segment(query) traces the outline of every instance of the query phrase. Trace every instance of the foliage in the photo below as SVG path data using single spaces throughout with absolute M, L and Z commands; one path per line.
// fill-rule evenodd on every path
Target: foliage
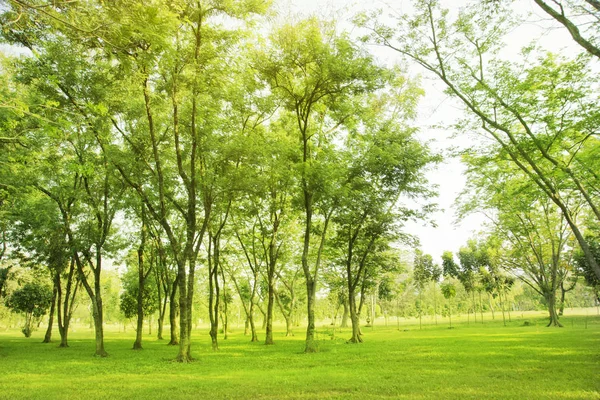
M 38 283 L 26 283 L 23 287 L 16 290 L 9 295 L 5 300 L 5 305 L 14 312 L 20 312 L 25 314 L 26 318 L 25 324 L 22 331 L 26 337 L 30 337 L 32 332 L 35 321 L 45 315 L 51 305 L 53 298 L 52 290 L 45 285 Z
M 444 297 L 447 299 L 451 299 L 455 297 L 456 295 L 456 288 L 454 284 L 450 282 L 446 282 L 441 285 L 440 288 Z
M 576 268 L 576 272 L 584 277 L 585 281 L 589 286 L 593 287 L 596 293 L 598 298 L 600 299 L 600 279 L 594 272 L 581 251 L 577 251 L 574 257 L 574 263 Z M 590 245 L 591 250 L 595 257 L 600 263 L 600 239 L 597 237 L 588 237 L 588 241 Z
M 506 36 L 521 20 L 508 4 L 493 12 L 480 2 L 472 3 L 453 15 L 436 1 L 423 0 L 415 2 L 415 14 L 399 14 L 395 25 L 391 26 L 377 18 L 376 14 L 358 16 L 357 23 L 371 31 L 370 39 L 401 54 L 438 78 L 447 87 L 447 93 L 459 100 L 465 108 L 464 118 L 457 124 L 458 130 L 466 134 L 474 132 L 487 140 L 479 140 L 465 151 L 472 159 L 480 160 L 476 164 L 495 163 L 510 164 L 521 171 L 523 178 L 539 189 L 560 211 L 593 270 L 600 277 L 600 267 L 594 259 L 583 235 L 584 225 L 575 215 L 583 209 L 595 223 L 600 222 L 600 209 L 597 196 L 598 180 L 598 157 L 594 157 L 600 145 L 595 130 L 599 120 L 597 81 L 589 55 L 583 54 L 570 58 L 540 50 L 533 45 L 528 46 L 514 59 L 504 58 L 501 51 Z M 592 26 L 596 26 L 597 8 L 585 8 Z M 549 2 L 535 1 L 540 6 Z

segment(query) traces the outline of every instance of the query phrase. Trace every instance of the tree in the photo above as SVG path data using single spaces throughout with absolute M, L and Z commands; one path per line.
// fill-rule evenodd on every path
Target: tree
M 451 316 L 452 314 L 452 300 L 456 295 L 456 288 L 453 283 L 449 282 L 448 282 L 441 285 L 441 290 L 444 297 L 445 298 L 449 301 L 448 305 L 449 317 L 449 322 L 450 326 L 448 327 L 452 328 Z
M 574 263 L 577 273 L 582 276 L 587 284 L 593 289 L 598 302 L 600 302 L 600 279 L 595 274 L 591 266 L 587 263 L 587 259 L 582 252 L 576 252 L 574 258 Z M 590 247 L 596 260 L 600 260 L 600 240 L 597 236 L 587 238 L 590 243 Z
M 315 306 L 318 278 L 330 221 L 336 205 L 331 196 L 332 171 L 330 162 L 332 139 L 339 129 L 353 113 L 347 106 L 352 96 L 377 88 L 380 84 L 380 71 L 374 64 L 371 58 L 358 48 L 346 37 L 335 34 L 334 27 L 311 17 L 294 25 L 288 23 L 274 32 L 270 38 L 270 49 L 262 51 L 256 66 L 285 110 L 290 113 L 296 124 L 295 132 L 299 139 L 298 154 L 300 160 L 297 166 L 300 184 L 299 203 L 304 214 L 304 226 L 302 264 L 307 290 L 307 313 L 308 319 L 305 346 L 305 352 L 317 351 L 315 340 Z
M 152 242 L 148 240 L 148 228 L 145 220 L 144 211 L 142 211 L 142 226 L 140 232 L 140 237 L 139 246 L 136 251 L 131 251 L 126 259 L 127 270 L 121 278 L 123 286 L 123 291 L 120 296 L 120 300 L 119 307 L 125 318 L 130 319 L 136 316 L 136 338 L 132 348 L 135 350 L 142 350 L 143 321 L 145 316 L 149 316 L 157 310 L 157 293 L 156 286 L 148 278 L 154 278 L 153 272 L 155 259 L 152 254 L 155 250 L 152 246 Z
M 46 314 L 52 302 L 53 296 L 52 290 L 46 286 L 38 283 L 26 283 L 23 287 L 14 291 L 5 301 L 5 305 L 14 312 L 21 312 L 25 314 L 25 323 L 22 330 L 25 337 L 30 337 L 33 330 L 33 325 L 36 319 L 40 318 Z
M 444 269 L 445 275 L 451 276 L 458 279 L 464 287 L 467 294 L 471 295 L 471 307 L 468 311 L 468 316 L 473 310 L 474 318 L 476 317 L 475 302 L 475 292 L 479 291 L 478 280 L 478 276 L 481 268 L 486 267 L 489 263 L 489 257 L 487 253 L 487 249 L 484 245 L 473 240 L 469 240 L 466 246 L 461 247 L 458 252 L 459 264 L 455 263 L 452 252 L 444 252 L 442 257 L 444 265 Z
M 413 280 L 419 292 L 419 305 L 418 309 L 419 317 L 419 327 L 422 328 L 423 300 L 422 295 L 426 283 L 432 279 L 431 273 L 434 267 L 432 255 L 427 254 L 423 254 L 420 250 L 416 250 L 413 266 Z
M 535 4 L 544 12 L 566 28 L 575 42 L 593 56 L 600 58 L 600 50 L 598 32 L 598 16 L 600 13 L 600 3 L 596 0 L 578 0 L 554 1 L 534 0 Z M 502 0 L 485 0 L 498 6 Z
M 582 226 L 575 217 L 579 207 L 585 207 L 597 223 L 600 219 L 600 209 L 597 202 L 598 174 L 598 158 L 590 155 L 596 153 L 600 144 L 594 132 L 600 114 L 597 107 L 598 94 L 592 89 L 597 83 L 596 75 L 590 69 L 588 57 L 584 55 L 571 59 L 539 52 L 531 46 L 524 49 L 521 60 L 517 62 L 502 60 L 499 55 L 504 34 L 511 28 L 510 21 L 514 15 L 507 7 L 491 13 L 481 4 L 471 5 L 460 12 L 452 22 L 447 11 L 440 8 L 438 0 L 417 1 L 417 12 L 412 16 L 400 16 L 397 27 L 393 28 L 364 16 L 358 18 L 358 23 L 371 29 L 373 40 L 405 56 L 418 64 L 441 80 L 450 94 L 460 100 L 467 110 L 466 118 L 461 123 L 461 130 L 469 132 L 476 131 L 491 139 L 494 145 L 484 147 L 490 152 L 507 158 L 559 208 L 592 269 L 600 278 L 600 267 L 593 257 Z M 568 199 L 576 196 L 581 200 L 576 206 Z M 549 2 L 537 1 L 538 6 Z
M 408 126 L 408 121 L 414 114 L 414 106 L 421 92 L 413 83 L 400 76 L 389 73 L 389 88 L 354 100 L 355 124 L 347 135 L 342 159 L 337 162 L 348 166 L 331 175 L 331 179 L 339 179 L 334 195 L 337 206 L 332 218 L 336 235 L 331 245 L 341 250 L 341 263 L 344 267 L 353 332 L 350 342 L 361 342 L 359 326 L 359 309 L 356 303 L 357 292 L 362 292 L 367 279 L 378 282 L 380 273 L 386 266 L 373 263 L 372 259 L 388 251 L 390 241 L 399 240 L 408 243 L 412 238 L 399 232 L 403 222 L 409 219 L 424 216 L 432 205 L 424 205 L 423 209 L 406 207 L 400 199 L 404 197 L 427 199 L 431 194 L 423 177 L 423 170 L 438 159 L 413 137 L 415 130 Z
M 464 209 L 479 210 L 487 215 L 492 225 L 493 237 L 487 242 L 488 254 L 495 253 L 488 262 L 489 266 L 485 284 L 492 292 L 500 296 L 503 314 L 507 291 L 513 284 L 512 278 L 503 276 L 498 272 L 501 267 L 512 270 L 516 276 L 545 298 L 550 320 L 549 326 L 561 326 L 556 309 L 556 293 L 569 273 L 568 265 L 570 257 L 567 249 L 573 245 L 573 238 L 565 217 L 549 199 L 535 186 L 530 182 L 523 180 L 518 171 L 511 170 L 510 165 L 498 160 L 497 164 L 480 165 L 471 167 L 468 186 L 476 189 L 476 193 L 463 200 L 466 204 Z

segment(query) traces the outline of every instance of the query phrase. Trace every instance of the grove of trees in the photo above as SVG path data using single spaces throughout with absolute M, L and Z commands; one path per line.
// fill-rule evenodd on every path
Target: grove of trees
M 9 308 L 27 315 L 23 332 L 29 337 L 34 321 L 49 312 L 47 342 L 56 317 L 63 348 L 68 346 L 68 331 L 79 304 L 88 304 L 95 333 L 95 355 L 105 357 L 104 330 L 108 310 L 136 320 L 134 349 L 142 349 L 143 322 L 156 314 L 159 340 L 166 322 L 178 362 L 192 361 L 192 332 L 199 319 L 208 321 L 213 351 L 226 339 L 233 307 L 238 306 L 251 341 L 259 341 L 258 319 L 264 322 L 264 344 L 274 345 L 274 319 L 282 317 L 291 336 L 300 321 L 306 320 L 304 352 L 317 352 L 316 319 L 325 315 L 353 328 L 349 343 L 362 343 L 361 319 L 373 322 L 377 314 L 402 316 L 447 315 L 466 313 L 469 323 L 500 306 L 504 324 L 514 310 L 528 308 L 516 300 L 519 295 L 548 309 L 549 325 L 559 326 L 566 295 L 588 284 L 599 302 L 600 262 L 600 127 L 598 61 L 600 7 L 596 1 L 533 1 L 550 25 L 571 35 L 571 53 L 526 43 L 517 56 L 505 57 L 506 35 L 528 19 L 515 16 L 515 1 L 471 1 L 457 12 L 434 0 L 415 0 L 410 11 L 388 17 L 379 10 L 354 13 L 352 32 L 341 22 L 315 16 L 279 18 L 269 2 L 260 0 L 82 1 L 7 0 L 0 4 L 1 40 L 6 46 L 0 66 L 0 296 Z M 443 158 L 421 139 L 416 124 L 418 104 L 424 93 L 412 69 L 416 66 L 439 81 L 464 109 L 459 121 L 445 127 L 469 138 L 469 145 L 457 151 L 467 168 L 467 184 L 458 201 L 460 214 L 481 213 L 489 220 L 484 231 L 454 254 L 446 251 L 439 261 L 419 250 L 417 241 L 405 228 L 407 221 L 426 221 L 436 209 L 435 190 L 426 177 Z M 378 59 L 373 43 L 401 58 L 398 65 L 388 66 Z M 106 282 L 113 264 L 122 264 L 120 293 Z M 35 278 L 16 279 L 24 268 Z M 415 254 L 413 263 L 403 258 L 407 251 Z

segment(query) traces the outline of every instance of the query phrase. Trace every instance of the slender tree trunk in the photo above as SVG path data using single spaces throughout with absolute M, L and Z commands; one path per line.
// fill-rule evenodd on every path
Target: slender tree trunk
M 53 297 L 49 313 L 48 325 L 43 342 L 41 343 L 50 343 L 51 341 L 55 310 L 57 302 L 57 298 L 58 290 L 56 280 L 60 280 L 59 272 L 55 274 L 53 289 Z
M 90 297 L 92 301 L 92 307 L 94 323 L 95 337 L 95 342 L 96 346 L 95 355 L 101 357 L 107 357 L 108 353 L 105 351 L 104 344 L 103 317 L 103 303 L 101 295 L 101 282 L 100 277 L 102 261 L 100 251 L 102 247 L 101 245 L 96 245 L 97 252 L 96 261 L 96 265 L 94 271 L 94 289 Z
M 348 322 L 350 310 L 349 312 L 349 302 L 348 300 L 344 300 L 342 304 L 343 306 L 343 312 L 340 327 L 343 328 L 349 327 L 348 326 Z
M 265 345 L 270 345 L 274 344 L 273 339 L 273 317 L 274 295 L 274 285 L 273 278 L 269 275 L 268 290 L 267 312 L 266 315 L 266 332 Z
M 164 340 L 163 336 L 164 328 L 164 321 L 166 312 L 168 293 L 168 286 L 166 272 L 166 263 L 163 248 L 159 246 L 156 262 L 156 267 L 154 270 L 157 287 L 158 298 L 157 299 L 158 311 L 159 313 L 157 323 L 157 340 Z
M 510 308 L 511 310 L 511 304 L 508 300 L 507 293 L 504 294 L 505 300 L 505 301 L 507 305 L 506 310 L 507 308 L 508 320 L 510 322 L 512 322 L 511 317 Z
M 179 344 L 178 330 L 179 304 L 177 300 L 178 283 L 177 279 L 173 284 L 171 291 L 169 295 L 169 311 L 170 333 L 170 340 L 168 344 L 174 346 Z
M 437 290 L 435 280 L 433 283 L 434 288 L 433 292 L 434 302 L 434 308 L 435 324 L 438 325 L 437 312 L 437 296 L 436 294 Z
M 490 309 L 492 313 L 492 319 L 495 320 L 495 311 L 493 306 L 492 297 L 489 292 L 488 294 L 488 300 L 490 307 Z
M 259 305 L 261 304 L 256 303 L 256 305 L 263 318 L 262 317 L 261 325 L 261 329 L 266 329 L 266 325 L 267 319 L 265 310 Z
M 26 314 L 24 327 L 23 327 L 22 331 L 25 337 L 28 338 L 31 336 L 32 330 L 32 324 L 33 322 L 32 313 L 27 312 Z
M 348 299 L 350 316 L 352 328 L 352 335 L 348 342 L 353 343 L 363 343 L 362 336 L 360 330 L 360 321 L 359 316 L 357 312 L 356 302 L 356 298 L 354 290 L 349 290 L 349 294 Z
M 72 258 L 67 278 L 64 296 L 64 303 L 63 301 L 62 284 L 60 278 L 57 281 L 57 287 L 58 291 L 57 296 L 57 314 L 59 333 L 61 337 L 61 341 L 59 347 L 64 348 L 68 347 L 68 335 L 71 317 L 74 309 L 76 295 L 81 284 L 81 281 L 75 281 L 75 285 L 73 287 L 73 281 L 75 278 L 75 262 Z
M 419 292 L 419 328 L 421 331 L 422 327 L 422 312 L 423 308 L 422 297 L 422 289 L 420 289 Z
M 316 282 L 311 276 L 306 280 L 307 294 L 307 328 L 306 333 L 305 348 L 304 352 L 307 353 L 318 352 L 318 347 L 315 339 L 315 331 L 316 327 L 315 320 L 316 287 Z
M 222 301 L 220 311 L 221 309 L 221 320 L 223 328 L 224 340 L 228 340 L 228 333 L 229 329 L 228 322 L 228 313 L 227 288 L 224 271 L 222 267 L 220 267 L 221 276 L 221 280 L 223 289 Z
M 223 329 L 223 335 L 224 333 L 223 339 L 226 340 L 228 339 L 229 326 L 228 321 L 228 305 L 224 298 L 222 304 L 222 309 L 221 318 Z
M 190 298 L 188 294 L 188 280 L 191 279 L 186 270 L 186 263 L 192 263 L 192 258 L 186 250 L 184 260 L 178 260 L 178 277 L 177 277 L 179 296 L 179 350 L 175 360 L 178 362 L 186 363 L 192 361 L 193 359 L 191 355 L 191 310 L 192 304 L 189 302 Z
M 290 303 L 288 309 L 285 308 L 280 299 L 278 292 L 275 292 L 275 299 L 284 318 L 286 323 L 286 337 L 294 336 L 293 329 L 293 315 L 294 303 L 295 303 L 293 291 L 292 290 Z
M 218 236 L 213 236 L 209 231 L 209 255 L 208 259 L 209 277 L 209 307 L 210 329 L 209 333 L 211 338 L 211 343 L 213 351 L 218 351 L 218 323 L 219 299 L 220 293 L 219 293 L 218 270 L 218 251 L 219 241 Z
M 163 310 L 159 310 L 159 316 L 157 322 L 157 339 L 159 340 L 163 340 L 164 320 L 165 313 L 165 309 L 161 309 Z
M 470 305 L 467 310 L 467 324 L 470 325 L 470 314 L 471 312 Z
M 565 304 L 565 299 L 566 291 L 562 285 L 561 283 L 561 293 L 560 306 L 558 314 L 559 316 L 563 316 L 564 312 Z
M 480 311 L 481 321 L 483 325 L 483 311 L 482 302 L 481 291 L 478 292 Z
M 503 297 L 502 296 L 502 292 L 499 293 L 500 300 L 500 304 L 502 312 L 503 321 L 503 325 L 506 326 L 505 310 L 505 306 Z
M 477 305 L 475 297 L 475 291 L 474 288 L 471 292 L 472 296 L 472 306 L 474 318 L 474 323 L 476 323 L 477 316 L 477 312 L 476 311 Z
M 249 309 L 248 319 L 250 324 L 251 332 L 251 342 L 256 342 L 259 340 L 257 334 L 254 317 L 254 304 L 255 303 L 251 302 Z
M 135 350 L 142 350 L 143 325 L 144 312 L 143 307 L 143 299 L 145 280 L 144 263 L 145 261 L 144 256 L 146 236 L 146 227 L 143 206 L 142 207 L 142 221 L 140 245 L 137 251 L 138 259 L 138 282 L 137 305 L 137 313 L 136 338 L 132 348 Z

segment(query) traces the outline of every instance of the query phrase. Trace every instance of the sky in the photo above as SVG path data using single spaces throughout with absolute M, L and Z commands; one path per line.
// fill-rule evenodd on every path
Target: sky
M 430 182 L 438 187 L 439 196 L 437 200 L 440 210 L 432 215 L 436 227 L 420 222 L 411 222 L 406 225 L 405 231 L 418 237 L 423 251 L 433 256 L 434 261 L 441 263 L 441 255 L 446 249 L 455 253 L 470 239 L 479 236 L 484 229 L 485 220 L 482 215 L 471 215 L 461 221 L 457 220 L 455 201 L 466 184 L 465 167 L 458 159 L 450 157 L 450 148 L 455 147 L 463 148 L 469 145 L 468 140 L 463 134 L 453 138 L 451 130 L 434 129 L 434 125 L 450 126 L 462 112 L 460 104 L 443 93 L 444 87 L 442 83 L 424 75 L 422 85 L 426 93 L 419 106 L 418 119 L 414 122 L 420 129 L 419 135 L 422 140 L 429 141 L 431 147 L 444 155 L 445 161 L 427 175 Z M 574 48 L 567 33 L 561 29 L 548 29 L 553 24 L 537 7 L 531 0 L 521 0 L 513 3 L 519 13 L 530 14 L 530 23 L 520 26 L 510 33 L 506 40 L 506 46 L 503 50 L 503 55 L 508 58 L 515 56 L 522 47 L 533 41 L 554 51 L 567 51 Z M 349 20 L 353 14 L 366 7 L 407 12 L 411 9 L 409 0 L 397 0 L 390 2 L 359 2 L 352 0 L 280 0 L 277 4 L 282 14 L 291 13 L 309 14 L 314 13 L 327 17 L 336 15 L 338 21 Z M 387 64 L 393 64 L 400 61 L 399 56 L 390 51 L 372 46 L 370 50 Z M 464 0 L 441 0 L 442 6 L 454 11 L 465 5 L 468 1 Z M 350 23 L 341 22 L 346 29 L 352 29 Z M 411 73 L 420 73 L 424 71 L 415 70 Z

